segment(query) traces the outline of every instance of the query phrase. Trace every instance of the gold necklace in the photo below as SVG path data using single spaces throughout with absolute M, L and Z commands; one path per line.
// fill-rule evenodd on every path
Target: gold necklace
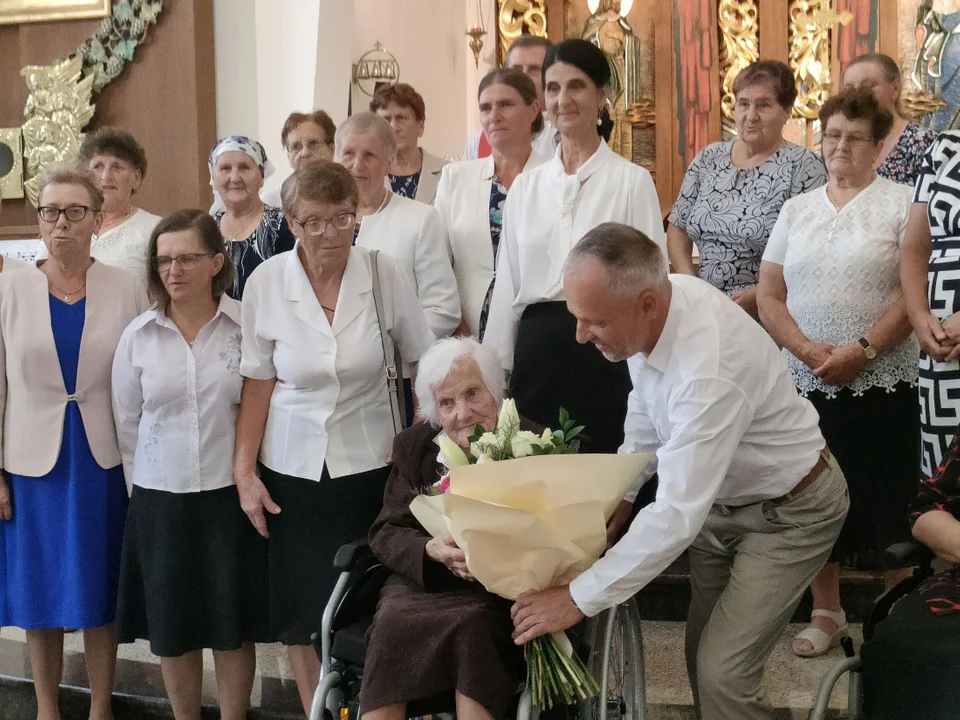
M 77 290 L 69 292 L 70 293 L 65 292 L 54 283 L 48 276 L 48 281 L 53 288 L 62 295 L 64 296 L 64 302 L 70 304 L 72 301 L 72 297 L 82 292 L 86 285 L 86 279 Z
M 130 211 L 120 219 L 111 222 L 111 223 L 102 225 L 100 231 L 97 236 L 98 237 L 104 234 L 110 230 L 122 224 L 136 212 L 136 208 L 132 206 L 131 207 Z

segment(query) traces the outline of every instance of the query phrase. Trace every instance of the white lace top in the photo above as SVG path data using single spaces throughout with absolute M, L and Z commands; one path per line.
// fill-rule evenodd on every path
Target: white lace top
M 912 198 L 912 188 L 879 177 L 839 211 L 828 198 L 824 186 L 786 201 L 770 237 L 762 260 L 782 265 L 787 291 L 787 308 L 803 334 L 812 341 L 836 345 L 856 343 L 902 295 L 899 278 L 899 255 Z M 916 337 L 912 335 L 900 345 L 874 359 L 847 387 L 857 395 L 872 387 L 882 387 L 890 391 L 900 382 L 917 383 L 919 347 Z M 823 384 L 809 368 L 785 348 L 784 353 L 798 390 L 804 394 L 819 389 L 832 398 L 839 388 Z
M 147 264 L 146 255 L 150 234 L 161 218 L 142 209 L 137 209 L 133 215 L 119 225 L 110 229 L 98 236 L 94 236 L 91 246 L 91 255 L 104 264 L 133 270 L 138 274 L 145 287 L 147 286 Z

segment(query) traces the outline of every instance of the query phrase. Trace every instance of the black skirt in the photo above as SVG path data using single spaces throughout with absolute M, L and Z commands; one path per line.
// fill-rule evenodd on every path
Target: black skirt
M 276 640 L 287 645 L 309 645 L 311 634 L 320 629 L 322 614 L 339 574 L 333 566 L 334 555 L 343 544 L 365 538 L 382 507 L 384 489 L 391 466 L 332 479 L 325 467 L 320 482 L 279 474 L 261 465 L 261 477 L 272 499 L 282 509 L 278 515 L 266 515 L 269 533 L 268 554 L 270 632 Z
M 568 311 L 564 302 L 546 302 L 528 306 L 521 317 L 517 335 L 510 391 L 516 402 L 519 414 L 541 425 L 557 429 L 559 412 L 562 406 L 578 424 L 586 426 L 584 432 L 588 439 L 583 445 L 582 452 L 615 453 L 623 441 L 628 396 L 632 387 L 626 362 L 609 362 L 592 343 L 581 344 L 576 341 L 576 320 Z
M 850 508 L 840 537 L 830 560 L 858 569 L 882 568 L 885 549 L 890 545 L 911 539 L 907 506 L 917 496 L 919 489 L 920 431 L 919 416 L 916 410 L 916 389 L 902 382 L 889 394 L 883 387 L 872 387 L 859 396 L 843 388 L 830 400 L 820 391 L 811 392 L 808 397 L 820 415 L 820 430 L 846 477 L 850 496 Z
M 209 491 L 182 494 L 134 487 L 130 501 L 122 550 L 116 633 L 121 644 L 141 639 L 149 640 L 153 654 L 162 657 L 176 657 L 198 649 L 235 650 L 247 642 L 270 642 L 267 608 L 267 541 L 259 536 L 241 509 L 236 486 Z

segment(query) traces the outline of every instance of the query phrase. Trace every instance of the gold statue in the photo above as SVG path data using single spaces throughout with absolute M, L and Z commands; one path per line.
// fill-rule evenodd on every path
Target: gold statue
M 611 71 L 609 98 L 611 119 L 615 122 L 610 141 L 610 149 L 632 160 L 632 126 L 626 117 L 630 108 L 642 102 L 641 97 L 639 41 L 625 17 L 632 6 L 632 0 L 588 0 L 588 9 L 593 13 L 586 22 L 581 37 L 598 46 L 606 55 Z
M 811 120 L 818 119 L 820 108 L 829 95 L 831 82 L 830 73 L 831 56 L 830 43 L 832 29 L 836 24 L 847 25 L 853 18 L 850 12 L 837 13 L 833 10 L 831 0 L 791 0 L 789 7 L 790 40 L 789 63 L 796 79 L 798 95 L 794 109 L 795 115 Z
M 26 66 L 21 71 L 30 92 L 24 111 L 25 121 L 22 128 L 27 166 L 32 178 L 25 183 L 26 195 L 35 206 L 37 198 L 36 178 L 47 165 L 73 160 L 78 156 L 82 137 L 82 129 L 90 122 L 96 106 L 91 102 L 94 76 L 90 75 L 81 80 L 82 58 L 77 54 L 66 60 L 50 66 Z

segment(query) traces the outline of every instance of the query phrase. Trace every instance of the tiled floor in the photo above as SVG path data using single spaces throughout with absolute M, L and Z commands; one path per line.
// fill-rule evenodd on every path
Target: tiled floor
M 692 703 L 683 656 L 683 622 L 645 622 L 643 626 L 645 650 L 647 695 L 653 720 L 680 717 L 677 713 Z M 777 646 L 767 668 L 767 683 L 769 696 L 774 706 L 787 711 L 789 717 L 804 718 L 812 705 L 821 679 L 829 668 L 844 657 L 839 649 L 820 659 L 797 659 L 790 650 L 790 639 L 800 630 L 800 626 L 789 626 Z M 258 671 L 253 693 L 253 706 L 280 712 L 297 712 L 299 705 L 286 654 L 281 645 L 258 646 Z M 164 693 L 157 658 L 151 654 L 145 641 L 120 647 L 116 692 L 130 695 L 163 697 Z M 29 665 L 25 656 L 22 631 L 7 628 L 0 630 L 0 675 L 29 677 Z M 66 636 L 65 684 L 84 687 L 86 680 L 82 657 L 82 634 L 74 633 Z M 216 705 L 216 687 L 211 654 L 207 652 L 204 685 L 205 704 Z M 843 710 L 846 706 L 846 682 L 843 681 L 834 694 L 831 707 Z M 852 628 L 856 646 L 861 642 L 859 626 Z

